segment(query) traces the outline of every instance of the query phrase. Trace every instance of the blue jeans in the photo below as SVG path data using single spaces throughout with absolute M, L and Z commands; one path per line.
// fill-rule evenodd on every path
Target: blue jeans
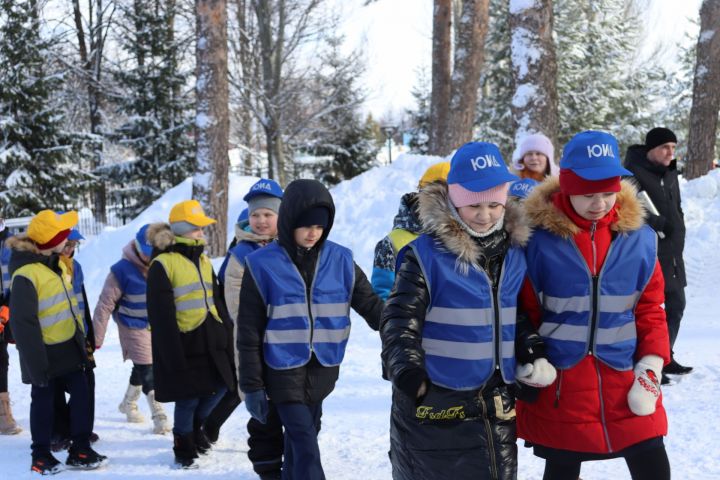
M 299 403 L 283 403 L 275 405 L 285 430 L 284 459 L 282 469 L 282 480 L 324 480 L 325 478 L 321 462 L 317 436 L 319 431 L 322 412 L 322 403 L 310 405 Z
M 173 434 L 182 435 L 192 433 L 196 424 L 201 424 L 209 415 L 213 409 L 222 398 L 228 389 L 223 383 L 216 387 L 215 393 L 211 395 L 197 398 L 179 400 L 175 402 L 174 419 Z

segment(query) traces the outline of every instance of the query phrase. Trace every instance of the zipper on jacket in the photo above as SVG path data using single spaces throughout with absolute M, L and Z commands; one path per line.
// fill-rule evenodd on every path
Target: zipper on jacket
M 282 249 L 290 263 L 296 271 L 298 275 L 305 287 L 306 304 L 308 312 L 309 325 L 310 329 L 310 335 L 309 344 L 311 355 L 314 351 L 313 343 L 314 329 L 314 319 L 311 306 L 311 292 L 314 287 L 315 281 L 317 277 L 317 272 L 319 267 L 321 251 L 318 251 L 313 278 L 309 289 L 306 281 L 298 267 L 284 248 Z
M 610 441 L 609 434 L 607 428 L 604 408 L 604 404 L 602 390 L 602 380 L 599 367 L 599 361 L 596 359 L 594 359 L 598 381 L 598 390 L 600 405 L 600 415 L 601 423 L 606 442 L 607 443 L 609 452 L 612 453 L 613 451 L 612 445 Z
M 563 376 L 563 370 L 559 370 L 559 375 L 557 381 L 556 392 L 555 397 L 554 408 L 558 408 L 559 406 L 560 397 L 561 393 L 561 388 Z
M 498 479 L 496 459 L 492 429 L 488 415 L 488 409 L 484 398 L 482 389 L 479 390 L 478 397 L 481 407 L 482 414 L 486 429 L 486 433 L 488 445 L 488 449 L 490 458 L 490 464 L 491 478 L 494 480 Z
M 597 222 L 593 221 L 591 225 L 590 230 L 590 236 L 592 252 L 592 275 L 595 276 L 597 275 L 597 250 L 595 242 L 595 231 L 596 233 Z
M 499 286 L 494 282 L 492 286 L 494 313 L 494 334 L 495 352 L 494 352 L 496 360 L 495 370 L 501 369 L 501 361 L 502 361 L 500 345 L 501 345 L 501 334 L 500 336 L 501 328 L 500 313 L 498 297 Z
M 206 306 L 207 312 L 210 312 L 210 306 L 209 306 L 207 290 L 205 286 L 203 277 L 201 272 L 199 266 L 190 260 L 190 264 L 191 262 L 195 267 L 198 273 L 201 286 L 202 286 L 204 295 L 204 301 Z
M 592 251 L 592 262 L 591 277 L 592 281 L 591 290 L 591 313 L 590 336 L 588 348 L 588 354 L 593 354 L 595 339 L 595 334 L 594 334 L 597 322 L 598 312 L 597 313 L 599 300 L 598 295 L 599 277 L 597 273 L 597 250 L 595 240 L 595 235 L 597 222 L 592 222 L 590 230 L 590 236 Z

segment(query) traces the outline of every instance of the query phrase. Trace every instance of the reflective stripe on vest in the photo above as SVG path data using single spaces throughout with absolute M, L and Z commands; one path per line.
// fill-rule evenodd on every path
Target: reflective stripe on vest
M 75 334 L 76 328 L 80 328 L 84 335 L 84 326 L 79 316 L 77 300 L 73 292 L 72 284 L 66 280 L 67 270 L 62 261 L 58 263 L 63 273 L 59 275 L 42 263 L 34 263 L 25 265 L 15 271 L 12 278 L 20 276 L 27 278 L 33 285 L 37 293 L 38 305 L 38 319 L 44 344 L 49 345 L 58 344 L 70 340 Z
M 307 364 L 313 351 L 323 366 L 338 366 L 343 360 L 350 329 L 349 309 L 354 283 L 354 266 L 351 252 L 346 248 L 326 240 L 320 251 L 311 290 L 311 300 L 307 299 L 305 282 L 284 248 L 275 242 L 248 255 L 245 262 L 268 309 L 268 320 L 264 341 L 264 360 L 272 369 L 291 369 Z
M 146 293 L 147 283 L 146 278 L 138 267 L 133 263 L 126 259 L 122 259 L 111 267 L 111 271 L 115 277 L 122 292 L 122 295 L 118 302 L 118 306 L 116 320 L 123 325 L 132 329 L 147 329 L 149 325 L 147 317 L 147 312 Z
M 418 237 L 418 234 L 409 231 L 404 229 L 394 229 L 387 235 L 392 245 L 395 255 L 404 247 Z
M 482 386 L 492 375 L 496 365 L 500 365 L 503 378 L 508 384 L 514 382 L 515 362 L 515 334 L 517 299 L 526 271 L 525 257 L 519 248 L 509 248 L 503 262 L 497 295 L 497 305 L 494 300 L 492 284 L 486 273 L 470 267 L 467 275 L 461 274 L 456 268 L 458 258 L 437 241 L 427 235 L 421 235 L 410 246 L 414 251 L 423 271 L 430 295 L 430 300 L 422 332 L 422 346 L 425 353 L 425 365 L 430 380 L 437 385 L 457 390 L 470 390 Z M 501 358 L 497 358 L 498 350 Z
M 212 266 L 208 257 L 204 254 L 200 256 L 200 269 L 188 258 L 178 252 L 168 252 L 158 255 L 153 261 L 159 262 L 164 268 L 173 288 L 177 324 L 180 331 L 184 333 L 197 329 L 205 320 L 209 311 L 215 320 L 222 322 L 215 306 L 213 297 Z
M 561 238 L 541 229 L 536 230 L 527 248 L 528 271 L 543 309 L 543 321 L 538 332 L 544 338 L 548 357 L 557 368 L 566 369 L 572 367 L 590 353 L 611 367 L 618 370 L 628 370 L 632 368 L 636 346 L 635 307 L 654 271 L 656 259 L 656 235 L 646 226 L 641 229 L 625 234 L 618 234 L 612 241 L 597 280 L 599 290 L 593 293 L 593 280 L 586 262 L 573 240 Z M 597 313 L 593 312 L 593 295 L 597 295 Z M 592 316 L 597 315 L 595 329 L 591 331 Z

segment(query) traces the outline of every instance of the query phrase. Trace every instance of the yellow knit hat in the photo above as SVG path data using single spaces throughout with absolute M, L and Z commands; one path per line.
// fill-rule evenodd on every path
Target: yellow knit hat
M 170 223 L 185 222 L 198 227 L 204 227 L 216 223 L 216 220 L 206 216 L 202 207 L 197 200 L 187 200 L 174 205 L 170 213 L 169 220 Z
M 448 173 L 450 169 L 450 162 L 445 161 L 435 164 L 431 165 L 424 173 L 421 178 L 419 182 L 418 188 L 421 188 L 426 185 L 437 180 L 447 180 Z
M 69 230 L 78 223 L 78 213 L 75 211 L 69 211 L 63 214 L 59 214 L 52 210 L 48 210 L 39 211 L 30 221 L 27 232 L 28 237 L 34 242 L 39 245 L 43 245 L 47 244 L 61 232 Z

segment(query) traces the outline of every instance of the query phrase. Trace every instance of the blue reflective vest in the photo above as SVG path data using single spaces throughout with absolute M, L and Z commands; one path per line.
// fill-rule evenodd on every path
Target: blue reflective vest
M 430 302 L 425 318 L 422 334 L 422 347 L 425 353 L 425 365 L 429 378 L 434 384 L 456 390 L 471 390 L 482 386 L 492 375 L 496 365 L 500 366 L 503 379 L 508 383 L 513 383 L 515 376 L 515 341 L 517 300 L 526 272 L 525 257 L 520 248 L 510 247 L 504 259 L 496 299 L 492 283 L 486 272 L 470 267 L 466 276 L 456 270 L 458 257 L 448 251 L 441 242 L 425 234 L 410 244 L 422 268 L 430 296 Z
M 10 293 L 11 283 L 11 278 L 8 268 L 11 254 L 11 250 L 5 246 L 7 239 L 0 242 L 0 258 L 1 280 L 1 289 L 0 293 L 2 293 L 7 300 Z
M 84 274 L 81 265 L 73 258 L 73 276 L 72 280 L 73 292 L 76 298 L 79 311 L 79 315 L 83 322 L 84 326 L 84 332 L 89 332 L 85 314 L 86 306 L 83 294 Z
M 146 293 L 147 285 L 146 277 L 142 273 L 138 267 L 130 261 L 123 258 L 116 263 L 111 267 L 111 271 L 115 277 L 123 294 L 118 303 L 116 320 L 127 328 L 136 329 L 147 329 L 149 326 L 147 315 Z
M 343 359 L 350 330 L 349 312 L 354 284 L 354 265 L 351 250 L 326 240 L 321 247 L 311 289 L 311 299 L 307 298 L 305 282 L 284 248 L 275 242 L 248 255 L 245 262 L 268 309 L 268 320 L 264 341 L 264 359 L 268 366 L 278 370 L 296 368 L 308 363 L 313 352 L 321 364 L 327 367 L 339 365 Z
M 631 370 L 637 342 L 634 309 L 654 270 L 656 261 L 656 236 L 649 227 L 645 226 L 639 230 L 617 235 L 612 241 L 598 276 L 594 279 L 584 258 L 572 239 L 564 239 L 543 229 L 536 230 L 527 248 L 528 272 L 543 309 L 543 320 L 539 332 L 544 339 L 548 357 L 553 365 L 560 369 L 572 368 L 588 354 L 593 354 L 604 363 L 617 370 Z
M 260 248 L 259 244 L 255 242 L 246 241 L 242 241 L 237 243 L 234 247 L 227 252 L 224 260 L 219 270 L 218 277 L 220 283 L 225 284 L 225 272 L 231 255 L 235 257 L 240 264 L 244 266 L 244 260 L 247 255 Z

